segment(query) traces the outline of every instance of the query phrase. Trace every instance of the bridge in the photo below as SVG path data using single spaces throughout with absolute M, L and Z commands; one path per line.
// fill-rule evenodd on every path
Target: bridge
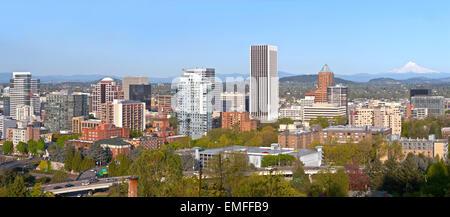
M 123 177 L 118 177 L 104 178 L 98 179 L 98 182 L 89 184 L 90 185 L 83 185 L 81 184 L 87 180 L 82 180 L 69 182 L 46 185 L 42 186 L 42 189 L 46 192 L 51 192 L 56 195 L 61 194 L 78 192 L 85 191 L 102 189 L 106 189 L 110 187 L 114 184 L 116 183 L 120 184 L 124 180 L 125 180 L 131 176 L 121 176 Z M 68 187 L 64 187 L 68 184 L 74 185 L 75 186 Z M 105 181 L 108 179 L 112 179 L 115 181 Z M 55 189 L 56 186 L 61 187 Z

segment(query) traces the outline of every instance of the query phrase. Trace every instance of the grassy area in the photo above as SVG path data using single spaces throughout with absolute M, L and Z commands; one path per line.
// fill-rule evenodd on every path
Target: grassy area
M 26 163 L 26 165 L 39 164 L 40 164 L 41 161 L 37 160 L 38 161 L 31 161 Z
M 30 170 L 28 171 L 32 173 L 47 174 L 53 174 L 58 171 L 56 170 L 49 170 L 46 172 L 42 170 Z

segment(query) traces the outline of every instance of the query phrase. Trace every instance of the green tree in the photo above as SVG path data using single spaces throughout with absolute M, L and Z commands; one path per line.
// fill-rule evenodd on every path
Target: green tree
M 37 142 L 31 139 L 29 141 L 28 139 L 27 146 L 29 153 L 33 154 L 31 155 L 36 155 L 37 153 Z
M 69 137 L 67 135 L 63 135 L 59 137 L 56 141 L 57 145 L 62 148 L 65 146 L 65 141 L 69 140 Z
M 310 196 L 319 196 L 340 197 L 344 197 L 348 196 L 349 184 L 349 179 L 344 169 L 340 168 L 342 169 L 338 169 L 336 173 L 332 173 L 331 171 L 321 172 L 314 177 L 314 181 L 311 187 Z
M 66 172 L 58 170 L 55 170 L 54 173 L 53 177 L 51 179 L 51 183 L 59 183 L 66 182 L 70 179 L 69 178 Z
M 317 116 L 319 117 L 313 118 L 311 119 L 309 123 L 310 126 L 316 125 L 320 125 L 323 128 L 325 128 L 329 126 L 329 120 L 326 118 L 321 116 Z
M 290 185 L 289 181 L 286 181 L 283 176 L 278 174 L 262 176 L 252 174 L 247 177 L 242 177 L 239 182 L 239 188 L 233 191 L 233 196 L 244 197 L 284 197 L 305 196 L 299 193 Z
M 344 116 L 334 116 L 332 119 L 332 123 L 334 126 L 341 125 L 345 125 L 347 122 L 347 118 Z
M 114 159 L 113 160 L 112 159 L 108 165 L 108 175 L 111 177 L 113 177 L 120 176 L 118 175 L 119 173 L 117 166 L 117 165 Z
M 368 176 L 369 180 L 369 186 L 374 189 L 378 189 L 382 186 L 384 177 L 383 165 L 381 161 L 379 159 L 375 159 L 375 160 L 369 163 L 368 164 L 364 169 L 364 173 Z
M 232 196 L 233 192 L 239 192 L 239 180 L 241 180 L 249 170 L 248 161 L 248 156 L 244 153 L 240 151 L 232 151 L 234 152 L 221 153 L 214 156 L 213 157 L 208 164 L 208 166 L 205 171 L 206 175 L 210 177 L 212 182 L 215 187 L 216 191 L 216 196 Z
M 143 135 L 142 131 L 138 130 L 130 130 L 130 138 L 135 138 L 142 137 Z
M 8 154 L 9 154 L 13 153 L 14 149 L 14 146 L 12 142 L 10 141 L 5 141 L 2 146 L 2 151 Z
M 32 197 L 54 197 L 54 194 L 50 192 L 44 192 L 44 190 L 42 188 L 42 183 L 36 182 L 32 189 L 31 188 L 30 195 Z
M 426 182 L 423 190 L 426 195 L 430 195 L 440 197 L 444 197 L 446 194 L 450 189 L 450 178 L 448 168 L 442 160 L 440 160 L 430 166 L 426 174 Z
M 274 128 L 271 126 L 267 126 L 263 128 L 260 133 L 260 137 L 262 137 L 263 141 L 262 146 L 269 146 L 273 143 L 277 143 L 278 141 L 278 133 L 275 128 Z
M 95 163 L 93 159 L 91 158 L 86 157 L 82 160 L 81 167 L 81 171 L 83 171 L 87 169 L 95 167 Z
M 261 162 L 261 166 L 263 167 L 274 166 L 280 165 L 278 166 L 288 166 L 292 165 L 292 162 L 295 161 L 295 157 L 291 155 L 285 154 L 280 154 L 276 155 L 268 155 L 264 156 Z
M 81 172 L 82 156 L 80 152 L 76 152 L 76 153 L 73 159 L 72 164 L 72 169 L 76 172 Z
M 65 170 L 70 172 L 71 171 L 73 170 L 72 163 L 73 165 L 74 151 L 74 150 L 72 146 L 68 146 L 66 152 L 64 166 Z
M 108 192 L 107 196 L 110 197 L 128 197 L 128 183 L 124 182 L 125 183 L 115 183 L 109 188 L 107 192 Z M 111 162 L 113 162 L 112 160 Z
M 139 176 L 138 189 L 138 195 L 146 197 L 155 196 L 173 196 L 173 193 L 183 176 L 181 158 L 171 150 L 165 149 L 157 149 L 153 150 L 146 150 L 133 162 L 129 174 Z
M 97 162 L 102 165 L 107 165 L 110 161 L 112 157 L 112 153 L 109 149 L 109 148 L 104 149 L 98 142 L 94 142 L 88 149 L 87 152 L 87 156 L 93 159 L 97 164 Z
M 8 189 L 9 191 L 9 196 L 12 197 L 26 197 L 28 194 L 27 188 L 26 188 L 23 177 L 19 175 L 17 175 L 14 180 L 14 184 L 13 182 Z
M 21 141 L 16 145 L 16 149 L 22 154 L 26 154 L 28 152 L 27 149 L 27 144 Z
M 44 160 L 41 160 L 41 161 L 39 165 L 39 169 L 43 171 L 47 170 L 45 169 L 50 170 L 49 162 Z
M 305 172 L 303 167 L 303 163 L 299 160 L 297 159 L 295 162 L 294 168 L 292 172 L 293 172 L 293 178 L 291 182 L 291 186 L 298 192 L 303 194 L 307 194 L 310 190 L 311 183 L 309 177 Z
M 43 139 L 39 139 L 37 143 L 37 147 L 36 147 L 38 151 L 40 151 L 44 152 L 45 150 L 45 141 Z
M 128 157 L 127 155 L 122 153 L 122 154 L 117 155 L 116 157 L 117 161 L 118 159 L 119 165 L 117 169 L 118 171 L 118 175 L 121 176 L 129 175 L 129 171 L 131 166 L 131 161 Z
M 397 161 L 402 160 L 404 156 L 402 151 L 402 147 L 400 143 L 398 141 L 394 141 L 392 144 L 386 143 L 385 144 L 387 151 L 388 155 L 388 159 L 391 159 Z

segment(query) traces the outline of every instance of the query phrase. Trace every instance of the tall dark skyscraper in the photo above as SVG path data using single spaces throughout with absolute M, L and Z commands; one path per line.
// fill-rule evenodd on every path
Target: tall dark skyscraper
M 414 88 L 410 89 L 410 100 L 411 98 L 411 97 L 418 96 L 431 96 L 431 91 L 430 89 L 422 88 Z
M 129 99 L 132 100 L 140 101 L 145 103 L 145 106 L 147 110 L 150 110 L 151 104 L 151 85 L 149 84 L 133 84 L 129 85 Z

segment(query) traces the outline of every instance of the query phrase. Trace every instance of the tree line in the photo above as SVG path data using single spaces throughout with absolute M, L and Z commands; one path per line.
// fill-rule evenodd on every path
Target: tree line
M 21 141 L 17 144 L 15 148 L 20 154 L 24 154 L 41 155 L 45 152 L 46 145 L 43 139 L 39 139 L 37 142 L 31 139 L 26 143 Z M 2 146 L 2 150 L 4 153 L 11 154 L 14 152 L 14 146 L 12 142 L 10 141 L 5 141 Z

